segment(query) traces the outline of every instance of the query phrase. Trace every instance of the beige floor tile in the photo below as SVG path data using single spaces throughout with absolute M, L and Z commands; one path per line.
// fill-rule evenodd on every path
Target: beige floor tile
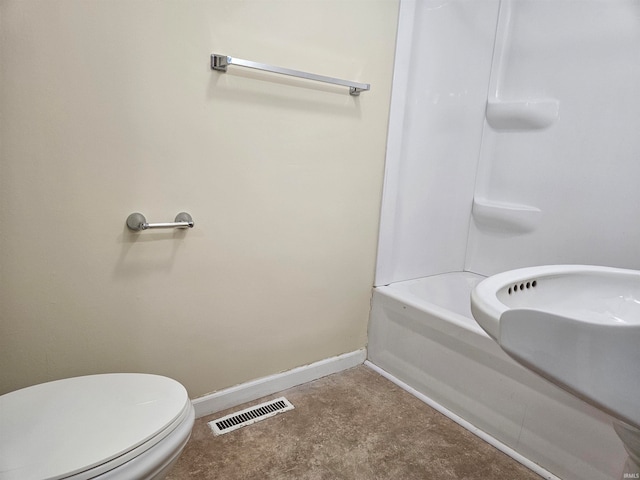
M 471 480 L 539 480 L 540 477 L 365 366 L 359 366 L 239 407 L 196 420 L 191 439 L 167 480 L 209 479 L 232 480 L 301 480 L 419 480 L 431 479 L 438 480 L 458 479 Z M 224 415 L 279 396 L 284 396 L 295 406 L 293 410 L 217 437 L 213 435 L 207 423 Z

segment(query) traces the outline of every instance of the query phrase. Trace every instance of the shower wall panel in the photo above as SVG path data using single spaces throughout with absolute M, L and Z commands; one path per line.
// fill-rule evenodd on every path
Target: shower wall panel
M 640 268 L 638 211 L 640 204 L 640 1 L 567 1 L 503 0 L 500 10 L 474 198 L 465 269 L 486 275 L 514 268 L 536 264 L 581 263 Z
M 464 263 L 470 210 L 483 125 L 498 9 L 499 0 L 461 1 L 423 0 L 412 1 L 403 0 L 401 6 L 391 110 L 376 280 L 378 285 L 451 271 L 462 270 Z

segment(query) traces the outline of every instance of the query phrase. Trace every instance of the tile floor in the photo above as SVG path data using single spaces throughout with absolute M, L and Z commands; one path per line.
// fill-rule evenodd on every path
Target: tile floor
M 211 479 L 230 480 L 303 480 L 446 480 L 450 479 L 479 480 L 540 480 L 538 476 L 364 365 L 228 410 L 196 420 L 191 438 L 167 480 Z M 283 395 L 294 405 L 295 409 L 217 437 L 213 435 L 207 423 L 224 415 Z

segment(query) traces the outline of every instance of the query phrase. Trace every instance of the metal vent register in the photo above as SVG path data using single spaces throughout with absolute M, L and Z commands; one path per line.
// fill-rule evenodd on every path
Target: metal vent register
M 290 410 L 295 408 L 285 397 L 280 398 L 254 406 L 226 416 L 208 423 L 215 435 L 220 435 L 237 429 Z

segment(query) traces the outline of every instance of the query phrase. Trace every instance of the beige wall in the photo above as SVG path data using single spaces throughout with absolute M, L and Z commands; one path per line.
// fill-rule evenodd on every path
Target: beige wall
M 96 0 L 4 0 L 0 5 L 0 202 L 0 393 L 57 378 L 110 371 L 137 371 L 164 374 L 182 381 L 192 397 L 364 347 L 374 266 L 398 0 L 264 0 L 260 1 Z M 373 84 L 370 92 L 351 98 L 346 89 L 232 67 L 226 75 L 209 70 L 209 55 L 214 52 Z M 197 225 L 191 231 L 149 231 L 134 235 L 125 228 L 125 218 L 138 210 L 152 222 L 170 221 L 182 210 L 191 213 Z

